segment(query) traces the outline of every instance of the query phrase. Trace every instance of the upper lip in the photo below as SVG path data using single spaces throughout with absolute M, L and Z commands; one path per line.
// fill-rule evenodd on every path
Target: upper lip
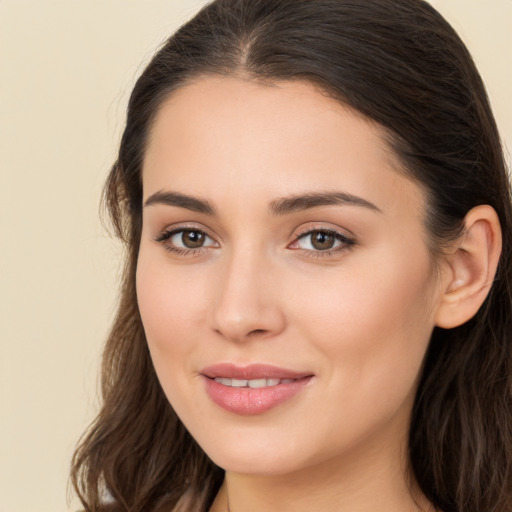
M 269 379 L 299 379 L 312 376 L 312 372 L 299 372 L 266 364 L 252 364 L 245 366 L 239 366 L 232 363 L 219 363 L 203 368 L 200 373 L 205 376 L 212 379 L 219 377 L 250 380 L 266 378 Z

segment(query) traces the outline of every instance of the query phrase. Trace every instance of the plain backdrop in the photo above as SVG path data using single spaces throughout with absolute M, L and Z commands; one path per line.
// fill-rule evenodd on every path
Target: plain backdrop
M 97 411 L 97 380 L 101 347 L 114 313 L 121 259 L 120 246 L 106 233 L 99 220 L 99 202 L 101 186 L 114 156 L 123 125 L 127 96 L 142 67 L 165 37 L 203 5 L 205 0 L 0 0 L 0 512 L 59 512 L 79 510 L 76 498 L 68 500 L 67 481 L 71 454 L 79 436 Z M 466 41 L 486 82 L 505 144 L 512 149 L 512 0 L 432 0 Z

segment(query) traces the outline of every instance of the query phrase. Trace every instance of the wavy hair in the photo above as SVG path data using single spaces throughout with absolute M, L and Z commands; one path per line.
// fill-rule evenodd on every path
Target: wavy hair
M 106 183 L 104 199 L 118 236 L 126 243 L 127 255 L 118 313 L 105 347 L 102 366 L 102 409 L 77 448 L 73 461 L 72 482 L 88 512 L 126 511 L 141 512 L 178 509 L 185 496 L 189 496 L 190 510 L 207 510 L 223 480 L 223 470 L 212 463 L 178 419 L 161 388 L 152 365 L 138 309 L 135 288 L 135 274 L 141 229 L 142 205 L 141 170 L 149 132 L 159 107 L 176 90 L 201 75 L 243 76 L 263 81 L 300 80 L 309 82 L 383 126 L 405 173 L 420 183 L 428 195 L 427 223 L 432 251 L 441 252 L 444 244 L 460 234 L 466 213 L 476 205 L 489 204 L 497 211 L 503 234 L 503 249 L 495 281 L 483 306 L 470 321 L 452 330 L 434 329 L 415 400 L 409 434 L 410 475 L 433 505 L 444 512 L 503 512 L 512 510 L 512 424 L 511 401 L 512 275 L 512 214 L 510 185 L 500 140 L 483 83 L 465 46 L 450 25 L 429 4 L 421 0 L 217 0 L 210 3 L 165 42 L 138 79 L 131 96 L 119 152 Z

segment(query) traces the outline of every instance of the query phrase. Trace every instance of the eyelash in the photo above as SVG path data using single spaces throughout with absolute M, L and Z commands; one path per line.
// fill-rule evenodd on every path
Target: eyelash
M 321 250 L 303 249 L 298 248 L 294 250 L 300 250 L 306 257 L 315 258 L 327 257 L 344 252 L 351 249 L 357 243 L 354 239 L 332 228 L 320 227 L 308 227 L 298 231 L 294 235 L 294 240 L 291 245 L 296 244 L 301 240 L 316 233 L 320 233 L 334 237 L 336 241 L 341 242 L 340 246 L 330 249 Z
M 155 241 L 162 244 L 165 250 L 180 256 L 190 256 L 188 257 L 200 256 L 208 246 L 204 246 L 196 248 L 182 248 L 170 245 L 166 242 L 173 237 L 173 236 L 186 231 L 195 232 L 204 236 L 211 240 L 213 240 L 205 231 L 192 227 L 182 227 L 174 229 L 165 230 L 155 237 Z
M 349 250 L 356 244 L 355 240 L 342 233 L 332 228 L 318 227 L 309 227 L 294 233 L 294 240 L 291 245 L 296 244 L 301 240 L 316 233 L 320 233 L 334 237 L 341 245 L 332 249 L 318 250 L 296 248 L 292 250 L 300 250 L 306 257 L 315 258 L 326 257 Z M 203 230 L 192 227 L 180 227 L 180 228 L 165 230 L 155 237 L 155 241 L 162 244 L 166 250 L 176 255 L 186 257 L 186 256 L 193 257 L 202 255 L 205 250 L 211 246 L 203 246 L 196 248 L 182 248 L 170 245 L 166 243 L 169 239 L 178 234 L 187 231 L 198 233 L 213 241 L 213 239 Z

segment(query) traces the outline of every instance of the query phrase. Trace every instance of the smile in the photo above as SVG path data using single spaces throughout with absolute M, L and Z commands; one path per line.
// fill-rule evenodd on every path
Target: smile
M 298 372 L 269 365 L 256 364 L 242 367 L 228 363 L 224 363 L 205 368 L 201 372 L 204 381 L 206 393 L 214 404 L 229 412 L 241 415 L 255 415 L 264 413 L 283 404 L 302 392 L 315 376 L 309 372 Z
M 269 378 L 253 379 L 249 380 L 245 379 L 234 379 L 222 377 L 217 377 L 213 380 L 225 386 L 231 387 L 242 388 L 253 388 L 253 389 L 276 386 L 280 384 L 288 384 L 293 382 L 297 379 L 283 379 Z

